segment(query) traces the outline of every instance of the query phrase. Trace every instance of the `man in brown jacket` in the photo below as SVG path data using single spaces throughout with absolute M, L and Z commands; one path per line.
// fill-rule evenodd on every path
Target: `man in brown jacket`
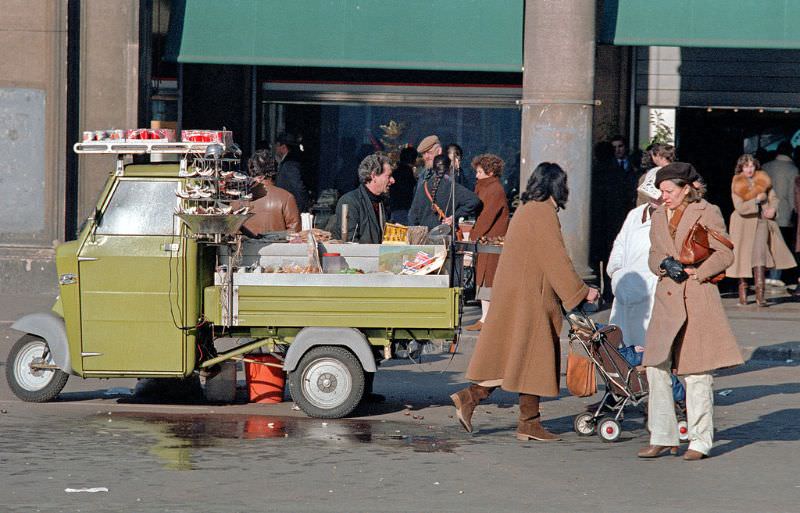
M 253 190 L 253 200 L 250 206 L 254 215 L 242 226 L 242 232 L 249 237 L 255 237 L 270 232 L 287 230 L 291 232 L 297 232 L 300 228 L 300 217 L 295 198 L 290 192 L 276 186 L 275 182 L 278 172 L 275 160 L 266 150 L 257 150 L 249 160 L 248 165 L 249 172 L 255 183 Z

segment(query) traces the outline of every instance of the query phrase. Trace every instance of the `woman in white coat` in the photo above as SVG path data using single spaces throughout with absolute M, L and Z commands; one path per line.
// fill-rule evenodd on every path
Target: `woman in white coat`
M 645 335 L 652 311 L 655 292 L 658 278 L 648 267 L 650 240 L 651 215 L 661 203 L 661 193 L 654 185 L 656 174 L 660 166 L 648 172 L 638 189 L 639 196 L 646 201 L 629 212 L 615 241 L 609 258 L 607 272 L 611 279 L 611 285 L 614 296 L 609 322 L 620 327 L 626 344 L 630 346 L 645 346 Z

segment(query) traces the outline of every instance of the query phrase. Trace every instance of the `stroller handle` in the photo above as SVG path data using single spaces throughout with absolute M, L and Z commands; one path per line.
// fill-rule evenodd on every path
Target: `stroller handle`
M 562 311 L 565 317 L 572 328 L 587 331 L 593 334 L 597 332 L 597 327 L 595 323 L 588 315 L 584 307 L 587 303 L 583 300 L 578 306 L 573 309 L 568 311 L 562 306 Z

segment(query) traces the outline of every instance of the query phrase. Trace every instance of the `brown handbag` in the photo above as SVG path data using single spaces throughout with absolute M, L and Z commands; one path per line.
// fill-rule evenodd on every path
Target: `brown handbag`
M 727 247 L 732 250 L 734 246 L 733 243 L 717 231 L 699 223 L 695 222 L 680 249 L 679 260 L 683 265 L 697 265 L 703 262 L 713 254 L 714 250 L 710 245 L 709 240 L 709 235 Z M 715 276 L 711 277 L 708 281 L 712 283 L 717 283 L 726 277 L 724 272 L 723 272 Z
M 567 362 L 566 379 L 568 391 L 573 395 L 580 397 L 587 397 L 595 394 L 597 390 L 596 383 L 595 365 L 593 361 L 587 357 L 578 354 L 570 347 Z

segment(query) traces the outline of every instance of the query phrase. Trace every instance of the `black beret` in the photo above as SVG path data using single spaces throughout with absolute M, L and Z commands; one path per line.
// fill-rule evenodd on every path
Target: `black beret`
M 672 180 L 679 179 L 689 183 L 701 180 L 701 176 L 691 164 L 682 162 L 673 162 L 663 167 L 657 172 L 655 180 L 655 186 L 659 187 L 660 183 L 666 180 Z

